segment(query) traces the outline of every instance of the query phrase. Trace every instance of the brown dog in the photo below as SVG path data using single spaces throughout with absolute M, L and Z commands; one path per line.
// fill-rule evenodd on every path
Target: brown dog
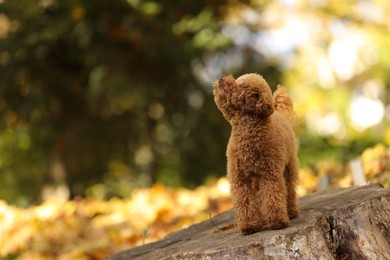
M 295 188 L 298 177 L 298 160 L 296 154 L 295 136 L 293 129 L 293 119 L 294 115 L 292 102 L 284 88 L 279 86 L 273 95 L 266 81 L 259 74 L 246 74 L 236 79 L 229 75 L 213 83 L 213 91 L 216 104 L 232 127 L 232 131 L 227 149 L 228 169 L 228 177 L 231 187 L 231 194 L 235 208 L 237 209 L 238 227 L 243 234 L 249 234 L 260 231 L 266 225 L 273 229 L 278 229 L 287 227 L 290 219 L 296 218 L 299 214 L 299 210 L 297 206 Z

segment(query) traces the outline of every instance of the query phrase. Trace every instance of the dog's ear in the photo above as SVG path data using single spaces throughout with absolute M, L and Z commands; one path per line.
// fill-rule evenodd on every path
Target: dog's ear
M 270 116 L 274 111 L 274 102 L 271 91 L 263 91 L 257 95 L 257 99 L 255 107 L 256 107 L 256 114 L 257 114 L 262 118 L 266 118 Z
M 274 104 L 272 103 L 264 103 L 258 102 L 260 103 L 258 107 L 257 108 L 257 112 L 260 116 L 262 118 L 266 118 L 270 116 L 274 111 Z

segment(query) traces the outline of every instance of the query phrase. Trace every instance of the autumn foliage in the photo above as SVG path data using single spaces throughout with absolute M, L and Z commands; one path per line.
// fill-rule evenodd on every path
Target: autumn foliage
M 18 208 L 8 205 L 4 202 L 0 202 L 0 256 L 8 258 L 29 259 L 101 259 L 115 252 L 163 238 L 168 233 L 207 219 L 212 216 L 231 207 L 228 183 L 224 177 L 211 186 L 201 186 L 194 190 L 166 188 L 158 183 L 149 189 L 139 189 L 134 191 L 130 199 L 112 199 L 108 201 L 101 201 L 94 199 L 77 199 L 66 202 L 50 200 L 39 205 L 25 209 Z
M 108 201 L 103 201 L 90 198 L 78 198 L 71 201 L 63 202 L 52 200 L 46 201 L 40 205 L 23 209 L 12 206 L 0 200 L 0 257 L 7 259 L 101 259 L 107 256 L 126 249 L 154 241 L 162 238 L 167 234 L 187 227 L 195 223 L 209 219 L 219 213 L 230 209 L 232 206 L 229 194 L 229 185 L 225 177 L 210 184 L 191 190 L 182 188 L 176 189 L 157 184 L 148 189 L 135 189 L 129 199 L 114 198 Z M 347 165 L 329 161 L 323 161 L 310 168 L 301 169 L 298 193 L 302 195 L 316 191 L 320 176 L 328 175 L 331 180 L 330 186 L 352 186 L 352 179 Z M 382 145 L 378 145 L 364 151 L 359 158 L 362 160 L 367 180 L 380 183 L 389 188 L 390 178 L 389 171 L 390 149 Z

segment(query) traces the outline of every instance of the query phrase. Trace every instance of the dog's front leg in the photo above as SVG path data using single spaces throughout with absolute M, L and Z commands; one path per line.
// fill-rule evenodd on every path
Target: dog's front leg
M 286 200 L 287 192 L 283 176 L 279 173 L 273 172 L 268 172 L 268 176 L 262 176 L 260 183 L 260 196 L 262 200 L 262 207 L 261 211 L 264 214 L 270 228 L 273 229 L 281 229 L 287 227 L 289 223 L 289 219 L 287 211 L 287 202 Z

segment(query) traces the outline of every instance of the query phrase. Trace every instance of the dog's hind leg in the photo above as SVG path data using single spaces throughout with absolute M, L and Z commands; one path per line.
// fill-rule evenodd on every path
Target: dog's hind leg
M 298 217 L 299 213 L 299 209 L 297 204 L 296 191 L 296 186 L 298 183 L 298 160 L 296 156 L 294 155 L 291 159 L 289 163 L 286 167 L 284 175 L 287 189 L 287 209 L 289 218 L 292 219 Z

